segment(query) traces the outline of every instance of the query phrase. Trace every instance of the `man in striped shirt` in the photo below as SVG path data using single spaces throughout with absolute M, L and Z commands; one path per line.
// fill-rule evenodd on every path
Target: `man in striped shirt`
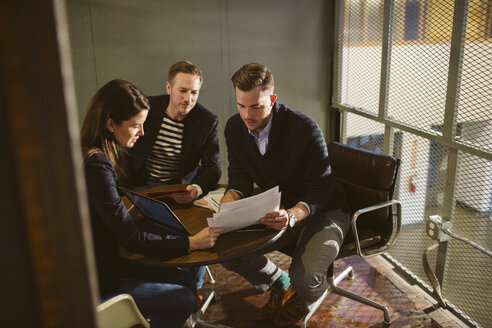
M 131 162 L 133 170 L 133 183 L 137 186 L 152 186 L 172 184 L 189 184 L 186 189 L 186 193 L 175 194 L 171 196 L 179 203 L 188 203 L 202 194 L 214 188 L 218 182 L 221 174 L 219 149 L 217 133 L 218 117 L 197 102 L 203 80 L 200 69 L 192 63 L 185 61 L 180 61 L 170 67 L 166 84 L 167 95 L 149 97 L 150 107 L 149 113 L 144 126 L 144 134 L 131 150 Z

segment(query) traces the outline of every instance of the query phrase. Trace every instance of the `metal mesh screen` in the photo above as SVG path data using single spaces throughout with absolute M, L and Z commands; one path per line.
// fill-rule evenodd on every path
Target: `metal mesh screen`
M 491 327 L 490 313 L 490 305 L 492 304 L 490 273 L 492 267 L 490 258 L 457 240 L 452 239 L 450 243 L 448 266 L 447 276 L 443 288 L 445 298 L 449 300 L 456 306 L 483 327 Z M 477 268 L 481 269 L 477 273 L 471 274 Z
M 346 123 L 346 143 L 354 147 L 361 148 L 381 153 L 383 148 L 384 125 L 382 124 L 355 114 L 348 113 Z
M 489 134 L 492 129 L 492 90 L 491 83 L 492 61 L 492 47 L 491 14 L 492 6 L 491 1 L 483 0 L 477 0 L 469 2 L 466 36 L 466 42 L 464 46 L 463 65 L 463 73 L 461 79 L 461 87 L 459 101 L 458 122 L 464 125 L 463 133 L 460 137 L 460 141 L 489 152 L 492 152 L 492 139 Z
M 357 107 L 376 114 L 378 111 L 378 102 L 381 62 L 382 22 L 383 10 L 382 1 L 370 1 L 363 5 L 360 1 L 348 1 L 344 15 L 345 28 L 343 30 L 343 42 L 342 71 L 341 102 Z M 370 47 L 364 46 L 368 44 L 372 45 Z
M 492 224 L 490 208 L 492 183 L 491 179 L 492 163 L 482 158 L 466 153 L 459 152 L 458 171 L 455 194 L 455 207 L 453 219 L 453 233 L 468 239 L 487 249 L 492 250 Z M 492 270 L 492 259 L 469 245 L 459 240 L 451 240 L 448 250 L 448 260 L 446 264 L 446 276 L 443 282 L 443 288 L 444 296 L 461 309 L 476 321 L 482 323 L 483 327 L 490 326 L 489 311 L 492 304 L 492 295 L 490 291 L 492 284 L 491 274 Z
M 491 175 L 492 171 L 492 162 L 467 153 L 460 153 L 458 175 L 455 194 L 456 203 L 453 219 L 453 233 L 466 238 L 488 249 L 492 249 L 492 224 L 490 208 L 492 187 Z M 492 284 L 492 259 L 482 253 L 459 240 L 452 240 L 449 249 L 449 255 L 446 270 L 446 278 L 443 284 L 444 296 L 467 313 L 478 322 L 490 327 L 489 311 L 492 303 L 492 295 L 490 291 Z
M 394 25 L 396 30 L 393 34 L 391 53 L 391 62 L 388 101 L 388 117 L 422 129 L 429 130 L 435 125 L 442 125 L 445 107 L 451 36 L 448 32 L 452 26 L 453 8 L 453 1 L 434 1 L 400 1 L 395 4 Z M 423 19 L 426 12 L 428 18 L 438 17 L 441 19 Z
M 492 74 L 492 0 L 472 0 L 464 2 L 448 0 L 399 0 L 385 1 L 345 0 L 338 13 L 340 20 L 338 63 L 335 104 L 343 113 L 342 140 L 350 146 L 383 153 L 385 144 L 393 147 L 385 152 L 402 160 L 394 197 L 402 202 L 402 229 L 399 239 L 389 254 L 405 270 L 411 272 L 425 289 L 430 289 L 422 264 L 422 253 L 435 242 L 426 233 L 425 219 L 432 215 L 439 215 L 453 223 L 452 232 L 488 250 L 492 250 L 492 87 L 490 82 Z M 492 259 L 475 248 L 453 237 L 449 242 L 443 242 L 438 251 L 431 252 L 429 261 L 438 274 L 444 298 L 455 307 L 469 323 L 479 326 L 492 327 L 488 312 L 492 305 Z M 386 24 L 389 30 L 388 53 L 384 49 L 383 30 Z M 459 35 L 460 20 L 464 25 L 462 40 L 452 36 Z M 389 64 L 387 73 L 381 65 L 385 57 Z M 379 99 L 380 90 L 386 90 L 385 99 Z

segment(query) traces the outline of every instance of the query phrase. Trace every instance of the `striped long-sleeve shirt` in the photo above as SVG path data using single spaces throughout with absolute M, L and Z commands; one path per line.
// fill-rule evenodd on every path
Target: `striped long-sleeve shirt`
M 160 127 L 157 138 L 150 153 L 145 162 L 146 168 L 152 180 L 157 180 L 165 183 L 175 177 L 178 173 L 180 159 L 184 125 L 184 122 L 175 121 L 165 115 Z

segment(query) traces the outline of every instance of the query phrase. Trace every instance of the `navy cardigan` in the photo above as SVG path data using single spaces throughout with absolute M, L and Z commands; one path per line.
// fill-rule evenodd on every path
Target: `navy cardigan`
M 194 107 L 183 120 L 184 126 L 181 154 L 178 176 L 173 180 L 169 184 L 198 184 L 202 189 L 204 194 L 216 187 L 221 175 L 219 149 L 217 133 L 218 117 L 197 102 Z M 130 150 L 132 169 L 132 184 L 140 186 L 146 185 L 149 177 L 144 164 L 146 158 L 150 152 L 157 137 L 167 107 L 169 103 L 169 96 L 167 95 L 148 97 L 150 104 L 150 108 L 147 119 L 144 124 L 144 133 Z
M 282 203 L 288 208 L 292 207 L 301 201 L 308 204 L 311 215 L 325 210 L 340 208 L 348 213 L 348 208 L 343 189 L 335 182 L 331 172 L 327 148 L 322 132 L 316 122 L 304 114 L 290 109 L 281 104 L 275 103 L 272 109 L 273 113 L 272 122 L 266 153 L 262 156 L 253 138 L 238 113 L 228 120 L 225 131 L 229 162 L 228 173 L 228 188 L 238 190 L 246 197 L 251 195 L 255 182 L 263 191 L 278 185 L 282 194 Z

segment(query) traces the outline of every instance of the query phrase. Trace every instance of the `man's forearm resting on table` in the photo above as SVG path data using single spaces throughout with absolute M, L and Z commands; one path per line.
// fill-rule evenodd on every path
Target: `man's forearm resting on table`
M 230 189 L 225 193 L 220 202 L 221 204 L 234 201 L 241 199 L 242 199 L 242 195 L 238 192 Z

